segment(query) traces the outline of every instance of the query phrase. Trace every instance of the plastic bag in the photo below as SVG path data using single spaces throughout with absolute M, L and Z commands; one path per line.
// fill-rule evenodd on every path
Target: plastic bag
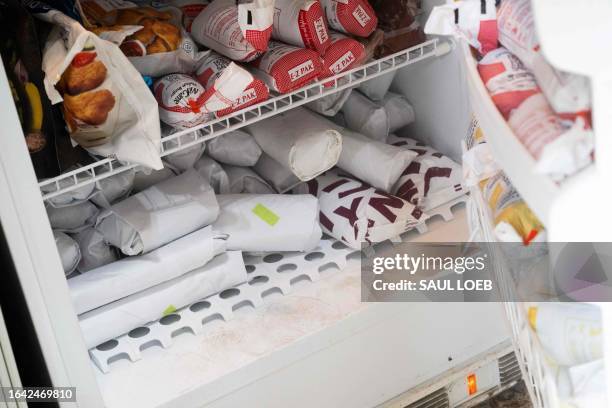
M 139 73 L 116 46 L 87 31 L 77 22 L 55 10 L 47 8 L 37 8 L 32 11 L 36 17 L 55 25 L 47 40 L 43 56 L 43 69 L 45 73 L 45 88 L 50 101 L 55 104 L 63 101 L 64 114 L 72 139 L 95 155 L 108 156 L 115 155 L 119 160 L 132 162 L 154 169 L 161 169 L 159 116 L 154 98 Z
M 376 29 L 378 22 L 376 14 L 370 5 L 367 0 L 322 0 L 321 3 L 324 7 L 328 21 L 329 26 L 335 30 L 360 37 L 368 37 Z
M 463 174 L 463 178 L 465 187 L 469 188 L 477 186 L 482 181 L 494 176 L 501 170 L 494 157 L 486 141 L 482 130 L 477 119 L 473 116 L 469 126 L 466 138 L 462 143 L 463 157 L 462 156 Z
M 193 21 L 191 28 L 191 34 L 197 42 L 235 61 L 253 61 L 267 50 L 272 31 L 274 8 L 274 0 L 254 0 L 250 2 L 231 0 L 214 0 L 208 4 Z
M 318 0 L 275 0 L 274 7 L 274 20 L 272 38 L 295 46 L 313 49 L 320 54 L 324 54 L 330 43 L 330 38 L 325 15 L 320 3 Z

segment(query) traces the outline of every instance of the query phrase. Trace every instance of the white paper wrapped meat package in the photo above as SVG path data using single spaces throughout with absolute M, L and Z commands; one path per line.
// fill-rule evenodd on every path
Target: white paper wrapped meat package
M 353 92 L 352 87 L 338 92 L 332 93 L 323 97 L 308 103 L 305 105 L 308 109 L 325 116 L 332 117 L 338 114 Z
M 463 185 L 463 170 L 461 166 L 436 150 L 410 138 L 400 138 L 394 135 L 389 138 L 389 143 L 395 146 L 412 151 L 418 155 L 405 169 L 392 190 L 394 195 L 422 208 L 426 212 L 449 202 L 467 193 Z
M 377 102 L 383 100 L 385 96 L 388 92 L 392 84 L 394 79 L 397 72 L 396 70 L 391 72 L 369 80 L 361 83 L 357 89 L 371 100 Z
M 166 151 L 174 149 L 179 149 L 175 153 L 171 153 L 164 157 L 164 162 L 170 164 L 171 167 L 181 172 L 191 169 L 202 155 L 206 149 L 206 144 L 201 142 L 197 142 L 201 137 L 201 131 L 197 130 L 171 139 L 167 138 L 180 131 L 162 123 L 162 133 L 165 140 L 164 143 Z M 184 148 L 188 144 L 192 144 L 190 147 Z
M 208 4 L 193 21 L 191 28 L 191 35 L 199 43 L 235 61 L 245 62 L 254 60 L 267 50 L 272 31 L 274 8 L 274 0 L 255 0 L 251 2 L 246 2 L 231 0 L 214 0 Z
M 176 176 L 180 172 L 170 164 L 166 162 L 163 169 L 159 170 L 149 171 L 137 171 L 135 175 L 133 187 L 133 193 L 138 193 L 152 186 L 169 178 Z
M 324 7 L 328 21 L 329 26 L 335 30 L 360 37 L 368 37 L 376 28 L 378 24 L 378 20 L 376 14 L 367 0 L 322 0 L 321 2 Z
M 332 123 L 304 108 L 300 107 L 275 116 L 267 120 L 250 125 L 246 129 L 255 139 L 264 152 L 290 170 L 302 181 L 307 181 L 314 178 L 333 167 L 338 162 L 342 149 L 342 135 L 336 130 L 336 126 Z
M 136 172 L 134 168 L 97 181 L 96 184 L 96 188 L 97 192 L 92 195 L 91 201 L 101 208 L 107 208 L 115 202 L 123 199 L 130 195 L 133 189 Z M 108 171 L 108 165 L 103 168 Z
M 302 183 L 291 171 L 266 154 L 264 152 L 253 169 L 253 170 L 273 187 L 277 193 L 284 194 L 288 192 L 298 185 Z
M 53 229 L 59 231 L 71 233 L 76 233 L 94 225 L 99 214 L 100 210 L 89 200 L 69 206 L 55 207 L 47 204 L 46 209 L 50 224 Z
M 117 249 L 111 246 L 104 241 L 104 236 L 94 228 L 90 227 L 72 236 L 79 246 L 81 254 L 81 259 L 78 264 L 77 269 L 80 273 L 85 273 L 97 268 L 117 261 L 119 257 Z
M 384 143 L 389 135 L 390 127 L 389 117 L 384 107 L 370 100 L 359 92 L 353 92 L 344 104 L 342 110 L 348 128 L 372 139 Z
M 374 244 L 399 237 L 402 233 L 415 227 L 425 219 L 423 212 L 418 208 L 406 201 L 383 192 L 355 179 L 338 169 L 335 169 L 297 188 L 297 192 L 303 193 L 307 192 L 318 197 L 320 209 L 319 221 L 324 232 L 343 242 L 353 249 L 361 249 L 362 244 Z
M 251 168 L 226 165 L 223 167 L 229 179 L 229 192 L 232 194 L 275 194 L 274 189 L 256 173 Z
M 211 224 L 218 215 L 218 206 L 212 188 L 196 170 L 192 169 L 178 176 L 167 179 L 153 186 L 114 205 L 99 216 L 96 227 L 104 236 L 106 241 L 121 250 L 125 255 L 132 256 L 149 252 L 185 235 Z
M 53 231 L 55 241 L 65 275 L 68 276 L 72 274 L 76 269 L 81 257 L 79 246 L 72 238 L 63 232 Z
M 254 76 L 262 80 L 270 89 L 280 93 L 286 93 L 299 88 L 313 81 L 323 72 L 323 67 L 319 54 L 315 51 L 309 49 L 292 46 L 275 41 L 271 41 L 267 52 L 261 57 L 250 64 L 250 69 Z
M 397 131 L 414 122 L 415 120 L 415 113 L 413 108 L 409 101 L 404 96 L 389 92 L 383 100 L 382 105 L 386 112 L 389 124 L 389 132 L 392 133 Z
M 207 142 L 207 154 L 212 158 L 220 163 L 237 166 L 247 167 L 251 167 L 255 165 L 263 152 L 253 137 L 244 131 L 239 129 L 222 135 Z
M 69 281 L 70 295 L 77 314 L 81 314 L 183 275 L 205 265 L 215 256 L 225 251 L 225 236 L 214 232 L 212 227 L 205 227 L 144 255 L 124 258 L 116 262 L 99 267 L 79 276 L 75 279 Z
M 275 0 L 274 7 L 274 18 L 272 38 L 282 42 L 300 47 L 312 49 L 316 51 L 320 54 L 324 54 L 330 42 L 330 38 L 327 25 L 327 21 L 320 3 L 318 0 Z
M 181 308 L 222 291 L 244 283 L 247 279 L 247 274 L 241 252 L 233 251 L 218 255 L 206 265 L 189 272 L 181 276 L 80 315 L 79 322 L 87 348 L 92 348 L 106 341 L 126 333 L 147 323 L 163 317 Z
M 303 252 L 312 250 L 318 246 L 322 235 L 321 229 L 318 222 L 319 206 L 317 199 L 310 195 L 279 195 L 275 194 L 261 195 L 241 194 L 243 195 L 218 195 L 219 204 L 221 209 L 219 217 L 212 227 L 216 230 L 229 235 L 227 242 L 227 250 L 240 250 L 248 252 L 287 252 L 294 251 Z
M 226 194 L 230 193 L 230 181 L 228 175 L 222 166 L 217 162 L 205 154 L 197 161 L 194 167 L 207 183 L 210 184 L 216 194 Z

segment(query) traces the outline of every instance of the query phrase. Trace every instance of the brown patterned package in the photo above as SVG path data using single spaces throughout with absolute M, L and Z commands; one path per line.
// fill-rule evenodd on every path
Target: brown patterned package
M 426 38 L 421 27 L 416 17 L 420 12 L 420 0 L 369 0 L 378 17 L 379 23 L 378 28 L 384 31 L 384 41 L 377 49 L 375 53 L 375 58 L 380 58 L 400 51 L 424 42 Z

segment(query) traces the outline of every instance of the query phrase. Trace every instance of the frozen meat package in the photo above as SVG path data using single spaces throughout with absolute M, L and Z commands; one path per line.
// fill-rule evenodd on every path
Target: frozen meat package
M 340 33 L 334 32 L 330 32 L 330 43 L 323 55 L 323 72 L 319 78 L 331 77 L 354 68 L 360 65 L 365 61 L 367 57 L 365 45 L 361 42 Z
M 326 18 L 323 9 L 319 0 L 275 0 L 274 5 L 274 18 L 272 38 L 296 46 L 316 50 L 319 54 L 323 54 L 329 45 L 330 41 Z
M 228 175 L 221 165 L 207 155 L 205 153 L 196 163 L 194 167 L 207 183 L 210 184 L 216 194 L 226 194 L 230 193 L 230 181 Z
M 272 187 L 250 168 L 248 167 L 242 167 L 226 165 L 223 168 L 227 175 L 229 182 L 229 193 L 234 194 L 274 194 L 275 192 Z
M 347 88 L 347 89 L 329 94 L 306 104 L 305 106 L 309 109 L 322 115 L 330 117 L 337 115 L 353 92 L 353 88 Z
M 167 125 L 162 125 L 162 133 L 165 140 L 164 142 L 166 151 L 179 148 L 179 150 L 164 157 L 164 162 L 169 164 L 174 168 L 180 172 L 184 172 L 192 168 L 202 155 L 206 149 L 206 144 L 202 142 L 197 142 L 202 139 L 202 134 L 200 130 L 195 130 L 189 133 L 180 135 L 171 139 L 167 138 L 180 131 Z M 189 147 L 184 147 L 189 144 L 193 144 Z
M 73 273 L 76 269 L 81 257 L 79 246 L 71 237 L 64 233 L 59 231 L 53 231 L 55 241 L 65 275 L 67 276 Z
M 274 8 L 274 0 L 254 0 L 250 1 L 238 0 L 212 0 L 193 21 L 191 27 L 191 34 L 197 42 L 235 61 L 245 62 L 254 60 L 267 50 L 272 31 Z
M 298 185 L 302 183 L 295 174 L 272 158 L 264 153 L 253 168 L 254 171 L 266 181 L 280 194 L 284 194 L 291 190 Z
M 281 195 L 277 194 L 257 195 L 241 194 L 243 195 L 222 195 L 218 196 L 220 215 L 213 225 L 213 229 L 228 235 L 227 250 L 239 250 L 247 252 L 287 252 L 294 251 L 303 252 L 313 250 L 319 244 L 322 234 L 318 221 L 319 207 L 317 199 L 309 194 L 303 195 Z
M 446 156 L 432 148 L 410 138 L 402 138 L 392 135 L 389 139 L 389 144 L 414 152 L 418 155 L 403 172 L 392 190 L 393 194 L 412 203 L 428 211 L 466 194 L 466 190 L 463 185 L 463 174 L 462 167 Z
M 263 152 L 253 137 L 245 131 L 238 129 L 215 138 L 207 142 L 207 154 L 212 158 L 221 163 L 230 165 L 246 167 L 251 167 L 255 165 Z
M 323 5 L 328 21 L 330 27 L 337 31 L 360 37 L 367 37 L 374 32 L 378 24 L 378 20 L 376 14 L 367 0 L 321 0 L 321 4 Z
M 304 193 L 308 192 L 318 197 L 320 206 L 319 221 L 324 232 L 329 234 L 354 249 L 361 249 L 362 244 L 372 244 L 396 238 L 424 221 L 426 217 L 421 210 L 405 200 L 395 197 L 355 179 L 340 170 L 335 169 L 297 188 L 295 192 Z
M 371 100 L 377 102 L 383 100 L 385 96 L 388 92 L 392 84 L 398 70 L 394 70 L 388 73 L 361 83 L 357 89 Z
M 46 207 L 46 209 L 50 224 L 53 230 L 71 233 L 76 233 L 94 225 L 99 214 L 100 210 L 90 201 L 87 200 L 73 205 L 57 207 L 49 204 Z
M 72 235 L 72 237 L 78 245 L 81 253 L 81 258 L 76 269 L 82 274 L 94 269 L 117 261 L 119 257 L 117 249 L 111 246 L 104 241 L 104 236 L 94 228 L 91 227 Z
M 220 254 L 205 265 L 173 279 L 103 306 L 78 316 L 80 325 L 86 346 L 91 348 L 111 339 L 127 333 L 131 330 L 168 315 L 179 309 L 223 291 L 246 282 L 247 274 L 241 252 L 233 251 Z
M 92 270 L 73 279 L 68 282 L 72 302 L 77 314 L 81 314 L 107 304 L 183 275 L 205 265 L 215 256 L 225 251 L 225 236 L 217 233 L 210 227 L 205 227 L 144 255 L 124 258 L 115 262 Z
M 388 115 L 384 107 L 372 101 L 362 94 L 358 92 L 353 92 L 344 104 L 341 110 L 344 115 L 348 128 L 372 139 L 381 142 L 385 142 L 390 132 L 390 124 Z
M 160 157 L 160 137 L 159 118 L 156 101 L 140 74 L 116 45 L 101 39 L 93 33 L 84 29 L 79 23 L 60 12 L 35 1 L 30 6 L 35 16 L 54 25 L 45 45 L 43 53 L 43 70 L 45 74 L 45 90 L 52 104 L 62 103 L 64 116 L 72 140 L 85 148 L 92 154 L 106 157 L 115 155 L 119 160 L 135 163 L 150 168 L 159 169 L 163 167 Z
M 342 135 L 336 130 L 337 126 L 304 108 L 300 107 L 280 114 L 266 120 L 249 125 L 246 129 L 255 139 L 264 152 L 290 170 L 302 181 L 308 181 L 330 169 L 338 162 L 342 149 Z
M 216 219 L 219 211 L 213 189 L 196 170 L 192 169 L 180 175 L 167 179 L 143 191 L 115 204 L 101 214 L 97 221 L 96 228 L 103 234 L 106 241 L 121 250 L 125 255 L 132 256 L 149 252 L 181 237 L 210 224 Z
M 414 122 L 415 118 L 415 113 L 410 101 L 402 95 L 390 92 L 384 97 L 382 104 L 387 114 L 389 125 L 389 132 L 393 133 Z

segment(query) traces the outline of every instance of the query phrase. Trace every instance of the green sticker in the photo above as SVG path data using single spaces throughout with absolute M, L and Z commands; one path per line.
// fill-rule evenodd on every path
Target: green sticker
M 261 219 L 265 222 L 271 226 L 275 226 L 279 221 L 280 217 L 262 204 L 258 204 L 253 208 L 252 212 Z
M 173 313 L 177 311 L 177 310 L 173 305 L 169 305 L 163 312 L 163 316 L 166 316 Z

